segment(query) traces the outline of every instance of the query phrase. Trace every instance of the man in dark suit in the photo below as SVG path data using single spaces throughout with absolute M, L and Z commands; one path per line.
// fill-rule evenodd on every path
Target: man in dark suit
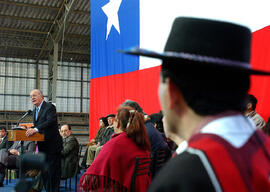
M 7 149 L 14 143 L 10 141 L 9 143 L 8 139 L 8 135 L 5 127 L 1 126 L 0 129 L 0 149 L 4 149 L 5 148 Z
M 34 128 L 31 128 L 26 131 L 26 136 L 29 137 L 37 132 L 41 133 L 45 135 L 45 140 L 42 142 L 38 142 L 38 148 L 39 152 L 42 152 L 46 154 L 46 161 L 48 165 L 48 170 L 42 175 L 43 183 L 44 181 L 44 186 L 47 192 L 52 192 L 57 191 L 60 183 L 61 169 L 61 161 L 62 139 L 58 130 L 58 125 L 57 118 L 56 109 L 54 105 L 48 102 L 44 101 L 43 95 L 41 91 L 37 89 L 33 89 L 30 94 L 30 99 L 35 107 L 33 111 L 33 118 Z

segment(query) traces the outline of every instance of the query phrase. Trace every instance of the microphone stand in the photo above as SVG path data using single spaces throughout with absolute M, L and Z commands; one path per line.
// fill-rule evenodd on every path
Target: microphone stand
M 17 123 L 16 127 L 13 129 L 19 129 L 19 124 L 28 114 L 32 113 L 32 110 L 28 110 L 19 120 Z M 25 154 L 24 153 L 24 141 L 20 141 L 21 149 L 21 155 Z M 19 165 L 19 178 L 22 178 L 23 176 L 21 165 L 21 162 Z
M 16 127 L 18 127 L 20 122 L 29 114 L 32 113 L 32 110 L 28 110 L 19 120 L 16 125 Z

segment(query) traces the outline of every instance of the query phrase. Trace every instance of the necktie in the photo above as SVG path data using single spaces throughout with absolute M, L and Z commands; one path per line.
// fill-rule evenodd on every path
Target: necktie
M 36 115 L 35 113 L 36 117 L 36 121 L 38 117 L 39 108 L 36 108 Z

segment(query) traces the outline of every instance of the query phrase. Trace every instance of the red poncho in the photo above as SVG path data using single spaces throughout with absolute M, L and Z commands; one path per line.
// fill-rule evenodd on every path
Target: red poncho
M 130 137 L 124 132 L 118 134 L 114 134 L 111 139 L 102 148 L 100 152 L 97 157 L 90 166 L 80 179 L 79 186 L 79 190 L 82 191 L 130 191 L 131 180 L 135 165 L 135 161 L 136 157 L 150 157 L 150 152 L 145 150 L 140 149 L 133 141 Z M 146 191 L 151 181 L 150 176 L 146 175 L 136 176 L 136 191 L 141 192 Z

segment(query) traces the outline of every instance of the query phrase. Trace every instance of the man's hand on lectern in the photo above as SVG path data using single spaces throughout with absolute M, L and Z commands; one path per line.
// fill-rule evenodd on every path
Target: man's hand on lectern
M 31 128 L 30 128 L 26 131 L 26 135 L 27 137 L 31 136 L 37 132 L 35 129 Z

